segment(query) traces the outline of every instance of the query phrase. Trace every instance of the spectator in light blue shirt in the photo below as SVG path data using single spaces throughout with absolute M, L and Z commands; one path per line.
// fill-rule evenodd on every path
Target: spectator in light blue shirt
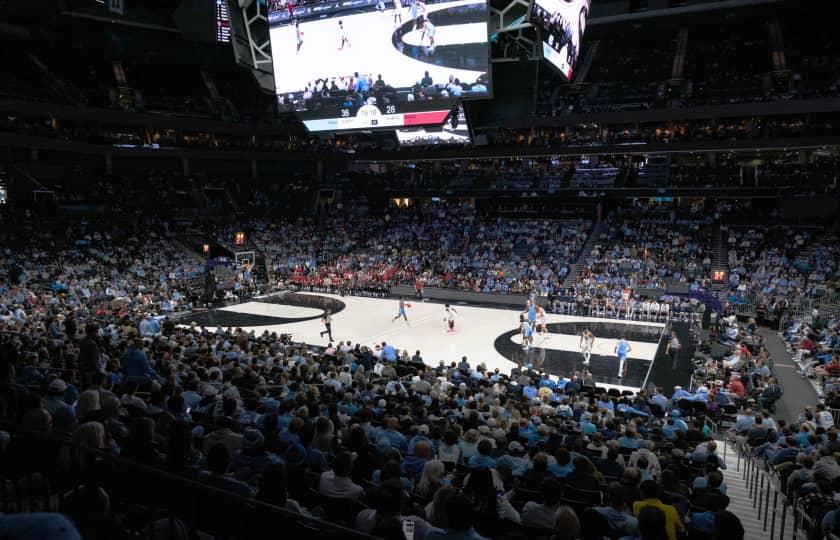
M 491 442 L 487 439 L 482 439 L 477 446 L 478 453 L 472 456 L 468 461 L 468 466 L 472 468 L 489 468 L 491 469 L 496 468 L 496 460 L 491 457 L 492 452 L 493 450 Z
M 615 408 L 614 403 L 605 394 L 600 397 L 596 403 L 596 406 L 600 409 L 606 409 L 614 412 Z
M 594 435 L 597 431 L 597 426 L 591 421 L 589 417 L 584 417 L 586 418 L 581 418 L 581 429 L 583 434 L 589 436 Z
M 691 399 L 693 396 L 693 394 L 685 390 L 680 386 L 675 386 L 675 390 L 671 400 L 675 403 L 682 399 Z
M 360 76 L 357 71 L 354 75 L 356 82 L 356 86 L 355 88 L 357 93 L 367 94 L 369 91 L 369 86 L 367 78 L 364 76 Z
M 383 341 L 381 351 L 381 359 L 391 362 L 396 362 L 398 357 L 396 349 L 391 345 Z
M 548 471 L 555 476 L 560 478 L 564 478 L 574 471 L 574 467 L 570 453 L 567 449 L 560 447 L 555 454 L 556 463 L 553 463 L 548 466 Z
M 536 398 L 538 394 L 538 390 L 533 383 L 529 383 L 527 386 L 523 387 L 523 394 L 528 400 L 532 400 Z
M 650 402 L 657 405 L 661 408 L 663 412 L 667 411 L 670 407 L 670 400 L 663 394 L 663 390 L 661 387 L 657 387 L 654 395 L 650 397 Z
M 618 443 L 621 448 L 638 449 L 638 441 L 632 432 L 626 431 L 623 436 L 618 439 Z

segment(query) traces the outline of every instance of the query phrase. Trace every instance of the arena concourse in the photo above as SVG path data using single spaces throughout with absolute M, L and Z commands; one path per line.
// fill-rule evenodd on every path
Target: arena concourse
M 0 370 L 0 539 L 265 539 L 524 540 L 840 540 L 840 529 L 840 171 L 840 47 L 830 10 L 816 3 L 781 0 L 654 2 L 542 2 L 537 11 L 514 0 L 217 2 L 215 11 L 182 0 L 4 3 L 0 32 Z

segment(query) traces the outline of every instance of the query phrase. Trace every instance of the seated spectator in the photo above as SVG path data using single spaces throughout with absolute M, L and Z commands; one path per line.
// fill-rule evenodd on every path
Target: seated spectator
M 459 494 L 454 494 L 446 498 L 444 505 L 445 519 L 447 525 L 443 528 L 433 528 L 426 535 L 425 540 L 447 540 L 455 538 L 469 540 L 485 540 L 485 537 L 476 533 L 473 527 L 475 523 L 476 518 L 474 513 L 473 506 L 468 498 Z
M 466 480 L 464 491 L 472 495 L 474 513 L 476 517 L 478 531 L 488 533 L 499 520 L 505 520 L 515 523 L 520 523 L 520 515 L 510 503 L 504 493 L 499 493 L 497 487 L 499 483 L 496 479 L 494 469 L 483 468 L 471 473 Z
M 558 540 L 577 540 L 580 536 L 581 530 L 579 518 L 573 509 L 568 506 L 560 506 L 557 511 L 554 538 Z
M 297 501 L 288 497 L 287 483 L 288 483 L 285 463 L 270 463 L 265 468 L 259 478 L 259 489 L 256 495 L 256 500 L 277 506 L 293 512 L 305 515 L 310 515 Z
M 562 485 L 556 480 L 552 478 L 547 478 L 543 483 L 541 488 L 542 498 L 542 503 L 531 501 L 526 502 L 520 515 L 522 525 L 534 528 L 550 529 L 554 529 L 556 523 L 557 513 L 562 491 Z
M 229 475 L 229 468 L 232 460 L 228 448 L 223 444 L 216 444 L 210 448 L 207 457 L 207 462 L 208 470 L 202 472 L 199 476 L 199 480 L 215 487 L 229 491 L 241 496 L 250 497 L 254 496 L 254 490 L 246 483 L 236 479 Z
M 350 477 L 352 473 L 352 455 L 348 452 L 341 452 L 335 457 L 332 470 L 321 473 L 320 480 L 318 486 L 318 492 L 322 495 L 334 498 L 344 498 L 354 500 L 359 499 L 364 493 L 364 489 L 360 486 L 352 482 Z
M 628 510 L 626 503 L 625 488 L 617 482 L 613 482 L 608 487 L 608 506 L 597 507 L 596 510 L 605 517 L 608 523 L 612 534 L 617 537 L 626 536 L 634 536 L 638 528 L 638 521 Z
M 685 532 L 684 527 L 674 506 L 664 504 L 659 497 L 659 486 L 652 480 L 643 481 L 640 487 L 641 499 L 633 504 L 633 513 L 639 520 L 639 527 L 642 534 L 642 518 L 639 514 L 646 508 L 651 507 L 660 510 L 665 517 L 667 536 L 668 540 L 677 540 L 677 533 L 681 534 Z
M 361 510 L 355 520 L 355 528 L 361 532 L 384 538 L 394 538 L 390 531 L 402 535 L 404 528 L 404 523 L 409 520 L 413 523 L 415 538 L 425 538 L 431 527 L 426 521 L 415 515 L 403 515 L 404 495 L 400 482 L 393 480 L 389 480 L 382 483 L 378 491 L 377 500 L 375 508 Z
M 487 439 L 482 439 L 477 446 L 478 453 L 472 456 L 468 461 L 468 465 L 472 468 L 479 468 L 483 467 L 492 469 L 496 467 L 496 460 L 491 457 L 493 450 L 491 442 Z

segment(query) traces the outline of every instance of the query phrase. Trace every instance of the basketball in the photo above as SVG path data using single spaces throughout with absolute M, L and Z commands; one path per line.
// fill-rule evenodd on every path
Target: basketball
M 412 304 L 410 303 L 406 303 L 406 307 L 409 308 L 413 307 L 412 306 Z

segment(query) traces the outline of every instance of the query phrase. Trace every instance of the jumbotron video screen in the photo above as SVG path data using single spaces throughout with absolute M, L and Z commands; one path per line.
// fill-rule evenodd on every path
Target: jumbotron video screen
M 530 19 L 533 24 L 542 29 L 542 39 L 543 57 L 564 75 L 567 79 L 571 79 L 580 53 L 582 39 L 586 28 L 586 22 L 590 11 L 591 0 L 534 0 Z
M 487 0 L 332 0 L 298 4 L 275 1 L 270 4 L 269 25 L 278 106 L 281 112 L 295 112 L 310 132 L 335 132 L 397 128 L 441 124 L 460 100 L 491 97 L 491 84 L 489 66 Z

